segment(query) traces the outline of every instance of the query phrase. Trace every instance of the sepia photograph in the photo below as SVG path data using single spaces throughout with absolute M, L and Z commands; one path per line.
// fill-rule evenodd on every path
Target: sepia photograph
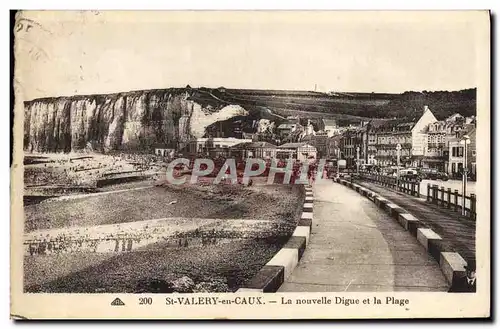
M 24 298 L 45 300 L 37 317 L 44 317 L 44 304 L 57 297 L 60 303 L 74 298 L 107 298 L 96 307 L 124 310 L 132 304 L 163 308 L 195 305 L 277 307 L 330 303 L 341 319 L 343 308 L 372 307 L 365 315 L 372 318 L 378 304 L 407 312 L 397 317 L 426 317 L 425 311 L 416 311 L 411 296 L 421 296 L 418 308 L 444 297 L 457 312 L 464 312 L 460 300 L 476 301 L 477 311 L 469 315 L 489 315 L 490 259 L 489 11 L 439 12 L 326 12 L 80 11 L 25 11 L 18 11 L 13 21 L 15 66 L 13 80 L 15 100 L 14 164 L 12 183 L 11 274 L 15 314 L 29 317 Z

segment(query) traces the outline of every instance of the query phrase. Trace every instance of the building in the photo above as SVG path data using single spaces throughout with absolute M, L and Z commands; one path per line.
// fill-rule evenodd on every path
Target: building
M 281 138 L 285 138 L 292 133 L 302 128 L 302 127 L 300 124 L 296 123 L 283 123 L 277 127 L 278 134 Z
M 405 166 L 424 167 L 429 165 L 425 160 L 428 139 L 427 135 L 429 123 L 430 124 L 438 121 L 429 108 L 425 105 L 422 115 L 416 120 L 410 122 L 402 120 L 391 120 L 369 130 L 367 136 L 367 162 L 383 166 L 397 165 L 397 146 L 399 143 L 401 147 L 400 154 L 400 165 Z
M 448 172 L 449 146 L 449 142 L 457 138 L 457 133 L 463 129 L 463 121 L 459 118 L 463 118 L 461 116 L 453 115 L 459 121 L 450 120 L 451 117 L 445 120 L 436 122 L 429 124 L 427 131 L 427 146 L 425 150 L 425 155 L 423 159 L 424 165 L 426 167 L 437 169 L 444 172 Z
M 340 159 L 346 159 L 346 166 L 351 169 L 357 165 L 357 159 L 359 155 L 359 165 L 366 163 L 366 143 L 364 143 L 367 139 L 366 135 L 367 131 L 367 127 L 363 122 L 362 125 L 357 127 L 349 127 L 342 133 L 342 137 L 340 141 Z
M 461 115 L 458 113 L 456 113 L 445 119 L 445 122 L 455 123 L 460 122 L 464 122 L 465 120 L 465 118 Z
M 252 142 L 248 143 L 241 143 L 234 146 L 230 148 L 231 155 L 238 158 L 254 158 L 269 159 L 276 158 L 277 146 L 273 144 L 266 142 Z
M 302 162 L 306 161 L 308 159 L 313 158 L 317 158 L 317 149 L 313 146 L 307 143 L 303 143 L 299 142 L 300 143 L 288 143 L 278 146 L 276 153 L 276 158 L 283 159 L 289 159 L 289 158 L 298 160 Z
M 329 138 L 328 136 L 327 143 L 327 151 L 326 158 L 329 159 L 340 159 L 341 144 L 342 138 L 342 134 L 338 133 Z
M 328 137 L 332 137 L 333 136 L 339 132 L 339 128 L 337 124 L 336 120 L 332 119 L 323 119 L 323 127 L 324 125 L 323 131 L 327 133 Z
M 310 120 L 309 118 L 307 121 L 307 123 L 303 129 L 302 130 L 300 136 L 300 141 L 306 140 L 310 140 L 316 135 L 316 131 L 313 125 Z
M 465 124 L 474 124 L 475 126 L 476 122 L 476 117 L 474 116 L 470 116 L 472 117 L 466 117 L 465 120 Z
M 472 178 L 473 177 L 475 181 L 476 180 L 477 172 L 477 165 L 476 167 L 477 159 L 476 138 L 476 127 L 474 123 L 474 127 L 470 129 L 467 133 L 470 138 L 470 144 L 467 145 L 467 167 Z
M 257 140 L 258 137 L 259 136 L 254 133 L 250 133 L 242 132 L 242 138 L 245 139 L 253 140 Z
M 369 163 L 376 164 L 380 166 L 386 166 L 397 165 L 397 146 L 399 143 L 401 147 L 400 154 L 400 166 L 410 165 L 412 160 L 412 130 L 415 124 L 394 120 L 381 126 L 368 135 L 368 143 Z
M 319 131 L 321 132 L 318 132 L 314 135 L 310 137 L 310 141 L 312 146 L 316 147 L 317 151 L 317 156 L 320 158 L 324 158 L 328 156 L 327 144 L 328 142 L 328 133 L 324 131 Z
M 450 157 L 450 143 L 453 142 L 462 135 L 464 129 L 471 129 L 475 125 L 471 123 L 466 123 L 474 121 L 470 118 L 465 118 L 459 114 L 455 114 L 446 119 L 429 124 L 427 131 L 427 146 L 425 156 L 423 160 L 425 167 L 434 168 L 444 172 L 451 173 L 452 166 L 449 161 Z
M 173 156 L 173 153 L 174 155 L 176 149 L 173 145 L 167 144 L 156 144 L 154 147 L 154 151 L 155 155 L 166 157 L 167 156 Z
M 427 132 L 429 124 L 433 123 L 438 121 L 434 115 L 428 107 L 429 106 L 424 106 L 424 112 L 422 115 L 412 128 L 411 132 L 412 134 L 412 139 L 411 141 L 412 145 L 411 154 L 412 162 L 412 166 L 428 167 L 428 163 L 425 158 L 427 150 Z
M 230 148 L 238 144 L 243 143 L 250 143 L 253 141 L 250 139 L 239 139 L 232 137 L 226 138 L 198 138 L 189 142 L 189 153 L 192 154 L 202 155 L 214 157 L 219 156 L 228 156 L 230 152 Z
M 463 173 L 464 153 L 464 148 L 463 139 L 464 135 L 469 135 L 470 144 L 467 145 L 467 167 L 471 176 L 475 177 L 477 172 L 476 171 L 476 127 L 473 125 L 471 125 L 462 130 L 457 133 L 456 137 L 450 140 L 449 145 L 449 156 L 446 170 L 448 174 L 452 177 L 456 178 L 460 178 Z

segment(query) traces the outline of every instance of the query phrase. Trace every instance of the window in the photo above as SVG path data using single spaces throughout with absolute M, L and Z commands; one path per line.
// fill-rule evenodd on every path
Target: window
M 452 147 L 452 156 L 455 157 L 456 157 L 456 147 Z
M 476 150 L 472 150 L 472 156 L 476 156 Z
M 458 157 L 463 157 L 463 151 L 464 151 L 463 147 L 458 147 Z
M 452 163 L 452 173 L 455 173 L 456 171 L 456 163 Z

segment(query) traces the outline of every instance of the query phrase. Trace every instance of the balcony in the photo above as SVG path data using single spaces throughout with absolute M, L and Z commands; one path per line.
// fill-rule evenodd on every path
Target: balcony
M 428 142 L 427 144 L 428 148 L 444 148 L 446 147 L 446 143 L 444 142 Z
M 379 143 L 375 145 L 377 148 L 384 149 L 395 149 L 398 143 Z M 412 145 L 411 143 L 399 143 L 403 149 L 411 149 Z

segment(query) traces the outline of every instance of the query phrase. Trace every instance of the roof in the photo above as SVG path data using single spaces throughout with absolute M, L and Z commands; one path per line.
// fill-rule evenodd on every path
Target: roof
M 396 120 L 391 120 L 386 122 L 375 129 L 373 130 L 377 132 L 382 132 L 387 131 L 385 132 L 393 131 L 394 128 L 398 128 L 397 131 L 411 131 L 417 122 L 413 121 L 409 122 L 403 119 L 394 119 Z
M 455 113 L 444 120 L 448 121 L 453 120 L 457 118 L 463 118 L 463 116 L 462 115 L 458 113 Z
M 476 127 L 472 125 L 470 126 L 465 127 L 465 129 L 461 130 L 458 132 L 459 136 L 460 137 L 456 138 L 457 137 L 450 139 L 450 142 L 457 142 L 461 141 L 463 136 L 465 135 L 469 135 L 475 134 Z
M 286 143 L 282 145 L 278 146 L 278 148 L 298 148 L 304 146 L 315 147 L 307 143 L 303 143 L 297 142 L 299 143 Z
M 334 119 L 323 119 L 323 122 L 325 126 L 337 126 L 337 121 Z
M 353 134 L 359 133 L 365 131 L 366 131 L 366 126 L 362 127 L 347 127 L 347 128 L 344 132 L 344 134 L 349 135 L 355 133 Z
M 475 132 L 476 128 L 477 127 L 473 124 L 465 124 L 466 128 L 465 129 L 467 134 L 470 134 Z
M 277 146 L 268 142 L 262 141 L 260 142 L 246 142 L 237 144 L 231 147 L 233 149 L 242 149 L 261 148 L 277 148 Z
M 254 142 L 250 143 L 245 147 L 254 148 L 276 148 L 277 146 L 271 143 L 263 141 L 259 141 L 261 142 Z
M 369 121 L 368 125 L 369 125 L 371 129 L 375 129 L 380 127 L 386 124 L 387 120 L 379 119 L 373 119 Z

